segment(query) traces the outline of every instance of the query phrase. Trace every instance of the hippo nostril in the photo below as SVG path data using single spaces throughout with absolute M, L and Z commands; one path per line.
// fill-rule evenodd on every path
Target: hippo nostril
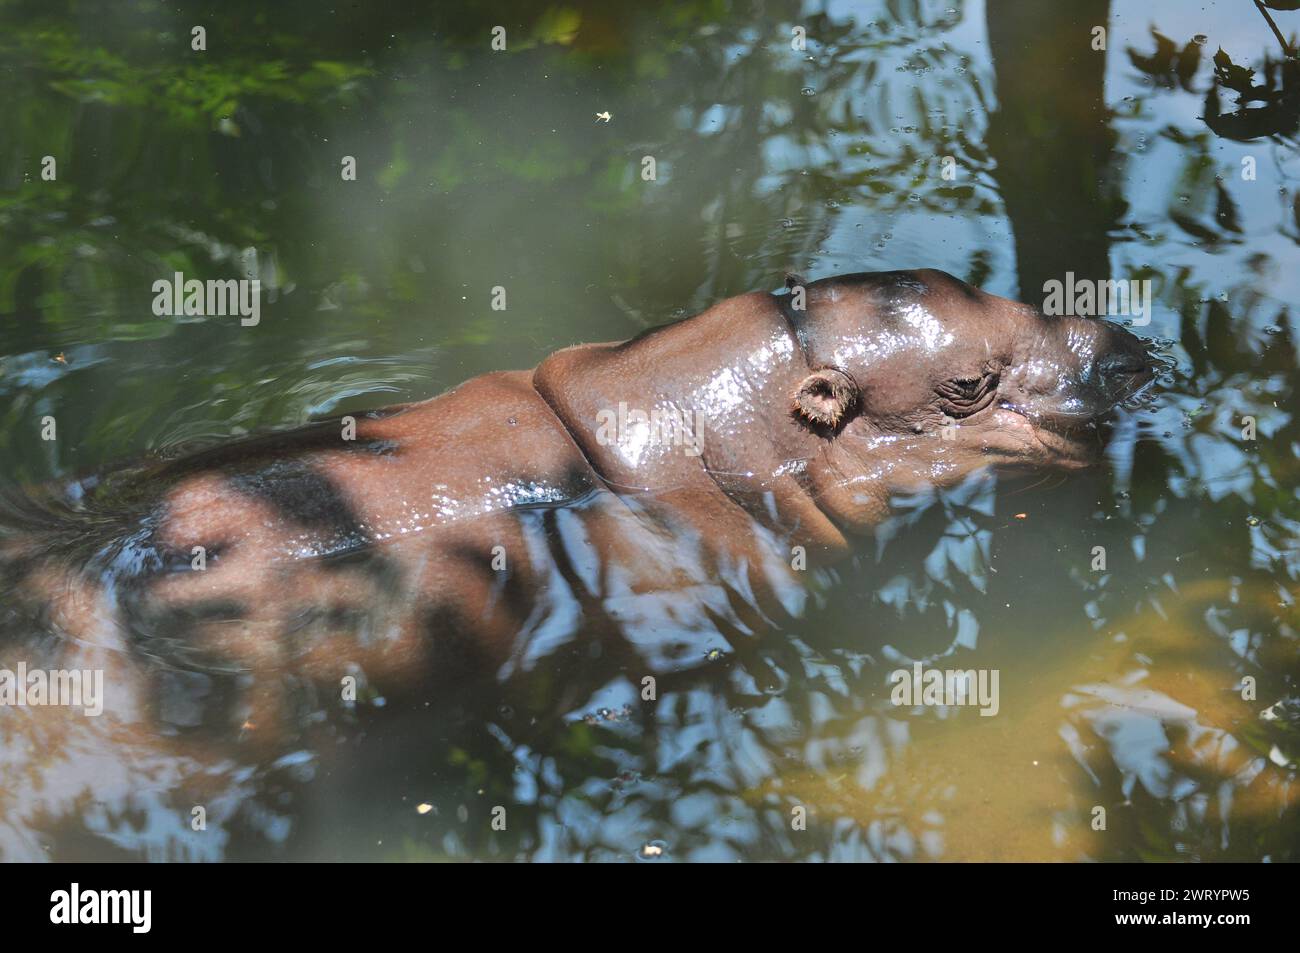
M 1149 365 L 1141 355 L 1130 353 L 1119 352 L 1106 354 L 1100 357 L 1096 362 L 1096 369 L 1100 376 L 1109 380 L 1114 380 L 1120 378 L 1129 378 L 1143 374 L 1149 370 Z

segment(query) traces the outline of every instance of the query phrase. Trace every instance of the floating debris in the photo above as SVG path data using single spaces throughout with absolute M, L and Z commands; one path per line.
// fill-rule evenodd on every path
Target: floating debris
M 628 704 L 619 709 L 601 708 L 592 713 L 583 716 L 583 721 L 591 725 L 603 723 L 628 721 L 632 715 L 632 709 Z

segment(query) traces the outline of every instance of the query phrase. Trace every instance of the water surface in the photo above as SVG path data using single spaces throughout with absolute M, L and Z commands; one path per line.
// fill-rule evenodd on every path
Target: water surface
M 319 741 L 270 758 L 240 754 L 205 766 L 219 838 L 188 831 L 188 801 L 166 777 L 98 774 L 63 781 L 64 816 L 39 819 L 41 851 L 54 858 L 869 860 L 1296 860 L 1300 841 L 1295 765 L 1300 755 L 1296 300 L 1300 298 L 1300 68 L 1247 0 L 1121 0 L 837 3 L 509 4 L 216 4 L 182 14 L 166 3 L 0 3 L 0 475 L 10 485 L 78 476 L 143 454 L 431 396 L 486 370 L 531 366 L 562 345 L 629 337 L 743 291 L 779 289 L 784 277 L 932 266 L 1034 305 L 1065 273 L 1152 281 L 1151 322 L 1135 328 L 1169 364 L 1153 401 L 1121 416 L 1104 468 L 1040 481 L 982 479 L 907 504 L 850 565 L 815 578 L 809 610 L 789 628 L 741 632 L 689 627 L 670 635 L 698 649 L 701 664 L 664 683 L 656 705 L 642 705 L 628 672 L 540 663 L 498 691 L 433 712 L 391 710 L 377 691 Z M 199 278 L 259 277 L 263 320 L 154 316 L 152 283 L 177 271 Z M 888 674 L 912 665 L 1000 671 L 1000 712 L 891 705 Z M 8 824 L 32 780 L 5 775 Z M 1300 32 L 1300 14 L 1276 12 L 1284 36 Z M 512 805 L 506 831 L 488 823 L 497 804 Z M 208 50 L 189 49 L 194 24 L 206 25 Z M 496 24 L 507 27 L 508 52 L 488 47 Z M 59 419 L 59 439 L 41 440 L 42 416 Z M 40 178 L 43 156 L 57 156 L 57 180 Z M 356 157 L 357 181 L 340 178 L 342 156 Z M 491 309 L 493 287 L 508 288 L 508 310 Z M 806 28 L 807 50 L 791 49 L 792 27 Z M 641 179 L 643 156 L 656 157 L 656 180 Z

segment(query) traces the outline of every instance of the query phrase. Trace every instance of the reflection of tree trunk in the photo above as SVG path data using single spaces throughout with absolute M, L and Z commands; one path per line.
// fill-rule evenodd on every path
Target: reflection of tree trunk
M 1092 28 L 1107 25 L 1109 0 L 1071 0 L 1067 3 L 1044 3 L 1040 0 L 993 0 L 988 4 L 987 26 L 995 70 L 998 107 L 990 119 L 988 138 L 997 166 L 995 173 L 1015 238 L 1021 300 L 1041 306 L 1043 282 L 1073 271 L 1079 278 L 1104 279 L 1109 277 L 1108 234 L 1122 210 L 1122 197 L 1113 184 L 1109 168 L 1114 137 L 1104 99 L 1105 52 L 1092 50 Z

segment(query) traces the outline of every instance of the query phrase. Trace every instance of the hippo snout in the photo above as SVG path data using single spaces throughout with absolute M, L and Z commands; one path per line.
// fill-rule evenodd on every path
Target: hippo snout
M 1103 336 L 1091 369 L 1093 381 L 1102 392 L 1103 404 L 1112 406 L 1130 397 L 1153 379 L 1155 367 L 1153 359 L 1144 342 L 1131 333 L 1117 326 L 1106 324 L 1107 333 Z
M 1155 363 L 1143 341 L 1118 325 L 1089 318 L 1047 318 L 1047 333 L 1035 337 L 1037 346 L 1009 370 L 1000 395 L 1000 405 L 1042 422 L 1055 421 L 1061 427 L 1101 417 L 1142 390 L 1154 377 Z

